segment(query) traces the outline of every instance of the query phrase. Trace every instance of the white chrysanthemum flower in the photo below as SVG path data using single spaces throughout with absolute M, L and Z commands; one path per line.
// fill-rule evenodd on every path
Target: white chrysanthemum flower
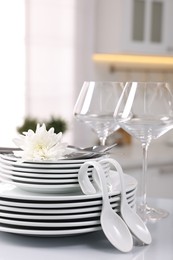
M 19 138 L 17 138 L 13 140 L 16 145 L 23 150 L 15 152 L 15 156 L 20 156 L 24 161 L 28 160 L 32 160 L 36 161 L 41 160 L 56 160 L 62 157 L 66 152 L 67 144 L 61 142 L 62 137 L 62 133 L 60 131 L 58 134 L 54 133 L 54 128 L 50 128 L 47 132 L 46 127 L 44 123 L 41 127 L 38 123 L 37 125 L 35 133 L 33 130 L 28 130 L 28 132 L 23 132 L 23 135 L 19 135 Z

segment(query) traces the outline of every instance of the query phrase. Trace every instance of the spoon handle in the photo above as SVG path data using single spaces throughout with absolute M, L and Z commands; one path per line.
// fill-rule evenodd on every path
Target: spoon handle
M 100 183 L 102 194 L 102 198 L 104 202 L 104 204 L 105 204 L 110 207 L 111 207 L 112 210 L 112 208 L 109 201 L 109 197 L 107 183 L 106 177 L 103 170 L 101 165 L 95 162 L 92 162 L 95 164 L 93 165 L 96 171 L 95 172 L 97 173 Z
M 83 192 L 83 193 L 88 195 L 91 194 L 95 194 L 96 192 L 96 190 L 93 184 L 92 184 L 88 175 L 88 169 L 91 164 L 92 166 L 92 162 L 85 162 L 80 168 L 78 174 L 78 180 L 80 187 Z
M 112 166 L 116 168 L 118 174 L 120 179 L 121 191 L 121 199 L 122 201 L 126 201 L 127 202 L 126 196 L 126 192 L 125 189 L 126 191 L 124 180 L 124 176 L 123 176 L 124 174 L 122 169 L 119 163 L 115 160 L 111 158 L 109 158 L 105 159 L 105 163 L 106 162 L 110 162 L 108 163 L 112 164 Z M 102 160 L 103 161 L 104 161 L 104 159 Z
M 78 179 L 80 186 L 82 190 L 85 194 L 91 194 L 96 193 L 96 190 L 89 177 L 87 173 L 88 168 L 89 166 L 93 166 L 94 167 L 93 171 L 95 171 L 94 174 L 97 174 L 100 182 L 103 199 L 106 204 L 110 204 L 109 201 L 109 197 L 108 193 L 107 182 L 105 174 L 102 168 L 101 164 L 95 161 L 88 161 L 83 164 L 78 173 Z

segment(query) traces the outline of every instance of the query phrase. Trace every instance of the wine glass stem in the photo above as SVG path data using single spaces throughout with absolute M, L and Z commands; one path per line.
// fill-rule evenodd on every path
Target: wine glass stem
M 144 211 L 147 209 L 147 174 L 148 158 L 148 149 L 149 143 L 144 143 L 142 144 L 143 156 L 143 163 L 141 179 L 141 201 L 140 203 Z
M 106 137 L 99 137 L 99 139 L 100 145 L 104 146 L 106 142 Z

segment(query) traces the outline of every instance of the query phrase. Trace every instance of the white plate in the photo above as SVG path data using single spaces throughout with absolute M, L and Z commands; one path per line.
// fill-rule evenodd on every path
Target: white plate
M 35 173 L 66 173 L 77 173 L 81 165 L 80 163 L 79 167 L 73 168 L 68 167 L 67 169 L 65 168 L 55 168 L 57 167 L 51 168 L 47 167 L 49 168 L 42 167 L 38 168 L 32 167 L 27 167 L 23 166 L 23 167 L 10 164 L 5 164 L 1 159 L 0 164 L 1 168 L 7 170 L 18 172 Z
M 23 213 L 21 214 L 17 212 L 1 212 L 0 210 L 0 217 L 8 218 L 12 219 L 31 220 L 36 220 L 40 221 L 45 220 L 47 221 L 52 220 L 64 220 L 81 219 L 85 219 L 100 218 L 100 209 L 99 211 L 91 212 L 78 213 L 72 214 L 55 214 L 35 214 Z M 135 205 L 135 200 L 129 203 L 129 204 L 133 209 Z M 119 209 L 117 208 L 115 208 L 115 212 L 119 211 Z
M 32 172 L 30 173 L 31 172 L 27 172 L 21 171 L 23 172 L 17 171 L 18 172 L 14 171 L 8 170 L 4 168 L 0 167 L 0 172 L 11 175 L 12 174 L 16 176 L 22 177 L 26 176 L 24 177 L 39 178 L 50 178 L 48 179 L 55 178 L 65 178 L 63 179 L 70 178 L 78 178 L 78 170 L 76 171 L 75 169 L 76 173 L 60 173 L 62 174 L 58 173 L 59 174 L 54 173 L 50 174 L 52 173 L 43 173 L 45 174 Z
M 69 164 L 71 163 L 63 164 L 48 164 L 36 163 L 33 165 L 34 164 L 24 163 L 25 162 L 21 163 L 12 161 L 4 160 L 2 162 L 2 157 L 1 159 L 1 164 L 3 163 L 4 165 L 8 165 L 16 167 L 18 167 L 26 169 L 30 168 L 33 169 L 45 169 L 45 168 L 49 169 L 53 168 L 51 169 L 79 169 L 83 163 L 81 163 L 75 164 L 77 163 Z M 1 153 L 0 155 L 1 157 Z
M 67 193 L 62 195 L 58 194 L 48 194 L 32 192 L 33 193 L 23 190 L 22 190 L 17 187 L 13 184 L 4 183 L 0 183 L 0 198 L 7 198 L 23 200 L 42 201 L 68 201 L 85 200 L 89 200 L 93 199 L 100 198 L 102 197 L 101 193 L 97 193 L 92 195 L 84 195 L 80 189 L 77 191 L 73 193 Z M 112 194 L 116 195 L 120 194 L 120 189 L 119 178 L 118 174 L 114 171 L 111 170 L 109 174 L 111 181 L 113 185 L 113 191 L 109 193 Z M 129 175 L 124 174 L 124 178 L 126 190 L 126 192 L 133 190 L 137 187 L 137 182 L 135 178 Z
M 8 178 L 8 179 L 18 183 L 20 184 L 21 181 L 21 183 L 32 184 L 30 185 L 35 184 L 43 185 L 52 184 L 56 184 L 54 185 L 59 184 L 78 184 L 78 179 L 76 178 L 56 179 L 50 179 L 34 178 L 20 177 L 13 175 L 8 175 L 1 172 L 0 175 L 1 177 Z
M 23 214 L 12 212 L 13 213 L 5 212 L 1 212 L 0 210 L 0 217 L 15 219 L 19 219 L 26 220 L 24 219 L 31 220 L 48 220 L 46 221 L 53 220 L 63 220 L 80 219 L 90 219 L 100 217 L 100 211 L 93 212 L 91 213 L 84 213 L 66 214 L 59 214 L 61 215 L 55 214 L 33 214 L 27 214 L 21 213 Z M 116 211 L 118 210 L 116 209 L 115 209 Z
M 30 219 L 26 221 L 27 220 L 21 219 L 13 219 L 5 218 L 1 216 L 0 223 L 0 231 L 18 234 L 32 235 L 41 236 L 48 236 L 71 235 L 95 231 L 101 229 L 100 220 L 100 214 L 101 213 L 97 212 L 97 219 L 96 217 L 94 221 L 92 218 L 94 216 L 90 217 L 86 222 L 86 218 L 81 218 L 75 219 L 72 222 L 72 218 L 70 218 L 65 220 L 64 218 L 58 220 L 57 218 L 53 220 L 51 219 L 49 223 L 47 219 L 45 219 L 46 221 L 45 223 L 42 217 L 39 222 L 38 220 L 35 222 L 36 219 Z M 118 208 L 116 208 L 115 211 L 118 212 Z M 132 208 L 133 207 L 135 206 L 131 204 Z M 58 221 L 62 221 L 63 219 L 63 223 Z
M 29 192 L 33 193 L 33 192 L 37 193 L 54 194 L 72 193 L 78 190 L 80 190 L 80 187 L 78 183 L 70 184 L 36 184 L 20 183 L 12 180 L 8 178 L 3 178 L 5 177 L 0 176 L 0 180 L 3 182 L 9 183 L 10 184 L 15 183 L 16 186 L 23 190 L 29 191 Z
M 50 167 L 50 165 L 55 166 L 55 167 L 61 165 L 65 166 L 69 164 L 72 165 L 76 164 L 79 165 L 89 160 L 94 160 L 98 161 L 108 157 L 107 155 L 99 156 L 94 158 L 80 159 L 62 159 L 55 161 L 29 161 L 23 162 L 22 163 L 21 158 L 17 157 L 12 153 L 6 154 L 6 153 L 4 154 L 0 154 L 0 157 L 8 161 L 13 161 L 13 165 L 16 165 L 21 166 L 25 165 L 24 167 L 28 166 L 31 167 L 37 167 L 37 165 L 42 165 L 44 168 L 47 164 L 48 167 Z
M 40 174 L 42 173 L 37 174 L 33 173 L 17 172 L 3 169 L 4 168 L 0 168 L 0 177 L 2 177 L 10 179 L 20 183 L 21 182 L 32 183 L 32 182 L 41 184 L 50 183 L 65 183 L 63 184 L 70 183 L 74 183 L 74 182 L 78 183 L 78 173 L 74 174 L 66 174 L 68 173 L 62 174 L 52 174 L 48 173 Z M 106 177 L 109 173 L 109 169 L 105 170 L 103 167 Z M 92 173 L 91 171 L 91 174 L 88 170 L 87 174 L 91 177 Z
M 65 176 L 67 175 L 74 174 L 77 176 L 79 169 L 60 169 L 62 170 L 56 169 L 50 169 L 40 168 L 42 169 L 35 168 L 37 169 L 31 168 L 23 168 L 19 167 L 7 166 L 1 163 L 0 166 L 0 172 L 3 172 L 9 174 L 18 174 L 22 176 L 30 175 L 35 176 L 39 176 L 39 177 L 43 176 L 43 179 L 46 175 L 48 177 L 52 172 L 52 176 L 57 177 L 57 178 L 61 175 Z M 104 172 L 108 172 L 110 169 L 111 168 L 107 165 L 103 165 L 102 167 L 104 170 Z M 87 170 L 88 174 L 90 171 L 92 174 L 92 168 L 91 168 Z
M 68 164 L 67 163 L 68 167 L 60 167 L 59 169 L 59 166 L 55 167 L 49 167 L 52 166 L 48 164 L 48 166 L 43 164 L 41 164 L 41 167 L 25 167 L 25 163 L 22 164 L 22 166 L 18 166 L 15 164 L 16 165 L 10 164 L 6 164 L 6 160 L 2 160 L 0 157 L 0 162 L 1 168 L 8 170 L 23 172 L 46 173 L 74 173 L 78 172 L 79 169 L 83 163 L 79 164 L 77 165 L 79 166 L 74 167 L 74 164 Z M 108 163 L 102 162 L 101 163 L 104 169 L 110 169 L 110 167 Z M 92 172 L 93 166 L 90 166 L 89 168 Z M 70 166 L 72 167 L 69 167 Z
M 31 214 L 23 213 L 22 214 L 14 212 L 0 212 L 0 217 L 9 218 L 10 216 L 10 219 L 19 219 L 26 220 L 24 219 L 31 220 L 36 220 L 40 221 L 45 220 L 47 221 L 52 220 L 64 220 L 81 219 L 85 219 L 100 218 L 100 209 L 99 211 L 91 212 L 87 213 L 89 212 L 70 214 L 64 214 L 66 215 L 60 214 L 61 215 L 55 214 L 34 214 L 34 216 L 31 212 Z M 129 204 L 133 209 L 135 205 L 135 204 L 135 200 L 131 202 L 129 202 Z M 115 212 L 119 211 L 119 209 L 117 208 L 115 208 Z
M 99 211 L 101 211 L 102 207 L 102 205 L 98 205 L 82 207 L 72 208 L 60 208 L 56 209 L 48 208 L 26 208 L 18 207 L 4 206 L 0 205 L 0 212 L 2 212 L 7 211 L 10 217 L 10 212 L 13 213 L 17 213 L 22 214 L 20 213 L 29 214 L 68 214 L 83 213 L 87 212 L 89 213 Z M 120 202 L 112 202 L 111 205 L 113 209 L 117 209 L 119 211 Z M 135 200 L 135 198 L 131 198 L 133 199 L 129 202 L 130 207 L 132 205 L 133 207 Z
M 1 206 L 0 204 L 0 211 L 5 211 L 23 213 L 41 214 L 70 214 L 86 212 L 92 212 L 101 210 L 102 205 L 86 207 L 70 208 L 64 208 L 52 209 L 46 208 L 48 209 L 36 208 L 23 208 L 19 207 Z M 119 203 L 117 202 L 116 202 L 112 204 L 112 207 L 119 207 Z
M 55 221 L 46 222 L 42 221 L 38 222 L 31 221 L 13 220 L 11 219 L 1 218 L 0 221 L 1 224 L 15 225 L 29 227 L 45 227 L 43 228 L 52 227 L 56 227 L 54 228 L 62 227 L 66 228 L 71 227 L 83 227 L 88 226 L 99 225 L 100 224 L 100 220 L 94 220 L 84 221 L 80 220 L 76 221 L 69 222 L 71 221 L 65 222 L 66 221 L 61 222 Z
M 75 208 L 79 207 L 83 207 L 97 205 L 101 205 L 102 203 L 102 198 L 97 198 L 99 199 L 84 201 L 79 201 L 81 200 L 74 202 L 75 201 L 56 202 L 52 202 L 50 201 L 46 203 L 41 201 L 40 202 L 38 201 L 34 203 L 30 202 L 31 201 L 23 202 L 19 200 L 6 200 L 0 199 L 0 205 L 5 206 L 19 207 L 30 208 L 71 208 L 75 207 Z M 130 201 L 135 198 L 136 190 L 132 190 L 132 191 L 126 194 L 127 199 Z M 109 200 L 110 200 L 111 203 L 116 202 L 118 202 L 119 204 L 120 198 L 119 194 L 114 196 L 111 196 Z
M 27 183 L 17 182 L 5 177 L 5 178 L 1 176 L 0 177 L 1 180 L 10 184 L 15 182 L 15 186 L 19 187 L 19 188 L 30 192 L 33 193 L 52 194 L 56 194 L 73 193 L 76 191 L 81 191 L 79 183 L 72 183 L 60 184 L 62 183 L 56 184 L 47 184 Z M 120 194 L 120 192 L 119 177 L 117 180 L 117 176 L 114 175 L 112 180 L 110 176 L 110 182 L 112 186 L 113 187 L 111 187 L 113 191 L 118 191 L 118 189 Z M 132 182 L 131 184 L 133 184 Z
M 0 217 L 15 219 L 19 219 L 26 220 L 24 219 L 33 220 L 48 220 L 46 221 L 53 220 L 63 220 L 80 219 L 90 219 L 94 217 L 100 217 L 100 211 L 97 211 L 93 213 L 88 213 L 68 214 L 64 215 L 52 214 L 53 215 L 49 214 L 48 215 L 40 214 L 42 215 L 38 214 L 28 214 L 12 213 L 0 212 Z
M 2 226 L 2 224 L 0 224 L 0 231 L 12 233 L 19 234 L 35 236 L 44 236 L 48 237 L 57 236 L 65 236 L 69 235 L 82 234 L 97 231 L 101 229 L 100 225 L 91 227 L 73 229 L 57 230 L 43 230 L 27 229 L 16 227 L 18 228 L 13 228 L 10 226 Z
M 84 162 L 78 163 L 73 163 L 57 164 L 35 163 L 33 164 L 29 163 L 13 161 L 7 160 L 3 158 L 2 159 L 2 154 L 0 154 L 0 160 L 1 164 L 7 165 L 15 167 L 18 167 L 22 169 L 23 168 L 27 170 L 31 168 L 32 170 L 35 169 L 61 169 L 76 169 L 76 170 L 80 168 L 83 163 Z

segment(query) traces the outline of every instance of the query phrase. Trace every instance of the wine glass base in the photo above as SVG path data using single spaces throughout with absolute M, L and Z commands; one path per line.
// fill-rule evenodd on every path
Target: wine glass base
M 137 205 L 137 208 L 136 209 L 138 214 L 144 222 L 156 222 L 167 217 L 168 217 L 169 214 L 170 213 L 165 210 L 158 208 L 149 207 L 148 205 Z

